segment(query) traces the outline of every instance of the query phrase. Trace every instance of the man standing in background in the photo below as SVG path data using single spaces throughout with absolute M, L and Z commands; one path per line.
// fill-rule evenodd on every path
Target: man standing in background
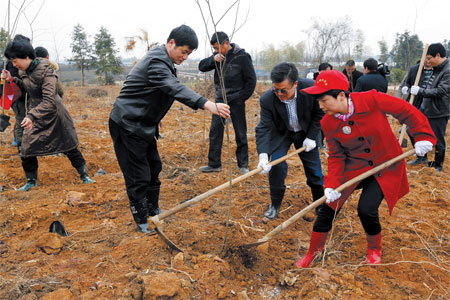
M 214 70 L 215 99 L 216 103 L 224 103 L 223 94 L 226 94 L 227 103 L 230 107 L 231 117 L 235 134 L 235 138 L 237 146 L 236 153 L 236 157 L 239 171 L 243 174 L 248 173 L 248 155 L 247 128 L 245 110 L 245 101 L 252 96 L 254 90 L 256 85 L 256 74 L 252 62 L 251 56 L 242 49 L 236 43 L 230 43 L 228 35 L 223 32 L 217 32 L 212 35 L 210 42 L 214 50 L 213 55 L 200 61 L 199 66 L 199 70 L 203 72 Z M 221 163 L 221 154 L 223 142 L 224 128 L 224 124 L 225 120 L 219 116 L 213 114 L 212 118 L 209 136 L 210 143 L 208 157 L 208 165 L 200 167 L 201 172 L 219 172 L 222 170 Z M 223 87 L 219 77 L 223 75 Z

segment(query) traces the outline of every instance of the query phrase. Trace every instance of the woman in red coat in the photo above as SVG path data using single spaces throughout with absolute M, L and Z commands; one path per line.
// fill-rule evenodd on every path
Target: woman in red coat
M 351 179 L 403 153 L 401 148 L 389 124 L 386 114 L 390 114 L 410 127 L 411 133 L 416 142 L 415 147 L 416 154 L 421 156 L 430 151 L 435 143 L 436 139 L 425 116 L 409 103 L 384 93 L 380 93 L 373 90 L 368 92 L 352 93 L 347 92 L 349 84 L 347 78 L 340 72 L 334 70 L 322 72 L 318 77 L 313 87 L 307 88 L 301 91 L 314 95 L 319 102 L 320 107 L 326 114 L 320 122 L 329 147 L 328 168 L 328 174 L 325 178 L 325 189 L 326 203 L 322 204 L 316 211 L 317 216 L 311 237 L 310 248 L 306 256 L 297 262 L 295 266 L 306 268 L 311 262 L 317 253 L 323 249 L 328 233 L 331 229 L 333 220 L 343 204 L 352 192 L 356 189 L 363 189 L 358 204 L 358 215 L 366 233 L 368 245 L 368 254 L 365 261 L 369 264 L 377 264 L 381 262 L 381 227 L 378 214 L 378 208 L 383 198 L 386 200 L 391 214 L 397 201 L 410 191 L 404 161 L 398 162 L 374 175 L 363 180 L 340 193 L 334 189 Z

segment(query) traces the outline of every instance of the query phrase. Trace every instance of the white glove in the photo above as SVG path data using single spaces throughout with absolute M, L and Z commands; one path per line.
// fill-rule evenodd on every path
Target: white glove
M 408 92 L 408 88 L 409 87 L 405 86 L 404 87 L 403 86 L 401 90 L 402 94 L 402 95 L 406 95 Z
M 316 143 L 315 141 L 308 138 L 305 138 L 304 143 L 303 141 L 303 146 L 306 146 L 306 150 L 304 151 L 308 152 L 314 149 L 315 147 L 316 149 Z
M 428 152 L 432 150 L 433 146 L 431 142 L 429 141 L 424 140 L 422 141 L 415 142 L 414 149 L 415 147 L 415 152 L 417 156 L 423 156 Z
M 259 155 L 259 159 L 258 168 L 262 168 L 262 170 L 260 173 L 260 174 L 264 174 L 269 172 L 270 171 L 272 166 L 269 163 L 268 158 L 268 154 L 266 153 L 262 153 Z
M 418 86 L 412 86 L 411 89 L 410 93 L 413 95 L 417 95 L 419 93 L 420 87 Z
M 324 194 L 325 194 L 326 199 L 326 203 L 330 203 L 335 201 L 339 198 L 341 197 L 341 193 L 337 192 L 335 189 L 331 188 L 325 188 Z

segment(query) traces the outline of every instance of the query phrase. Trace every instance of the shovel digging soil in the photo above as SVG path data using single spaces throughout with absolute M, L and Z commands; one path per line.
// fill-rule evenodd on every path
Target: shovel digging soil
M 164 240 L 165 243 L 173 249 L 182 252 L 180 248 L 178 247 L 165 235 L 160 227 L 161 221 L 162 220 L 196 203 L 201 201 L 218 192 L 230 186 L 242 181 L 247 178 L 252 176 L 262 171 L 262 168 L 258 168 L 249 172 L 234 179 L 230 182 L 226 182 L 219 186 L 189 200 L 185 201 L 171 209 L 163 212 L 160 214 L 152 217 L 148 219 L 149 227 L 155 229 L 160 237 Z M 282 162 L 295 155 L 305 150 L 307 148 L 304 146 L 291 153 L 288 154 L 276 160 L 269 163 L 272 166 Z
M 249 244 L 238 246 L 240 249 L 238 253 L 245 253 L 245 248 L 250 248 L 255 246 L 264 247 L 268 247 L 268 244 L 264 244 L 267 242 L 273 237 L 289 226 L 297 221 L 301 217 L 305 215 L 306 213 L 319 206 L 327 199 L 323 196 L 287 220 L 282 223 L 270 232 L 256 242 Z M 414 149 L 406 152 L 358 176 L 346 182 L 334 190 L 341 192 L 347 188 L 360 181 L 380 171 L 405 158 L 414 154 L 415 150 Z

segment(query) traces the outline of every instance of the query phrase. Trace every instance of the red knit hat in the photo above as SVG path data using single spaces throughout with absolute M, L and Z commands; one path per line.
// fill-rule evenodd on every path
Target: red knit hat
M 347 77 L 341 72 L 337 70 L 331 70 L 327 71 L 322 71 L 318 76 L 313 86 L 308 88 L 302 89 L 303 92 L 310 94 L 321 94 L 326 92 L 330 90 L 340 90 L 347 91 L 349 87 L 349 83 Z

